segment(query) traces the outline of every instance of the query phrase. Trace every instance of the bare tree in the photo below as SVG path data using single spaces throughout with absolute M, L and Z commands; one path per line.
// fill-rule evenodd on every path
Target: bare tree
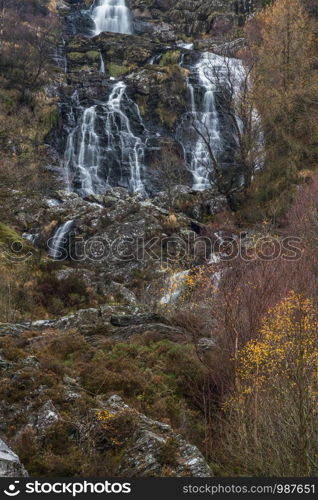
M 57 19 L 53 16 L 49 15 L 47 10 L 39 7 L 36 3 L 28 2 L 21 7 L 21 2 L 14 0 L 2 0 L 1 11 L 1 35 L 0 70 L 11 87 L 16 88 L 21 91 L 22 101 L 26 99 L 28 94 L 37 90 L 45 83 L 49 67 L 51 63 L 51 58 L 56 42 L 58 34 Z

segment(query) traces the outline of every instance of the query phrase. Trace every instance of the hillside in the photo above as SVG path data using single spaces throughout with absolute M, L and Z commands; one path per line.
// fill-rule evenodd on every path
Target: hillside
M 257 476 L 313 476 L 317 474 L 317 306 L 318 134 L 317 7 L 314 0 L 208 0 L 24 0 L 7 0 L 3 5 L 0 55 L 0 145 L 2 156 L 0 171 L 0 386 L 1 402 L 0 439 L 9 461 L 0 464 L 0 476 L 30 473 L 34 477 Z

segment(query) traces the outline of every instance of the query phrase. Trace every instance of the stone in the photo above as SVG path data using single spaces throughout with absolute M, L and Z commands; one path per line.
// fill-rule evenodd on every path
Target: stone
M 134 430 L 128 435 L 121 458 L 118 471 L 121 477 L 155 477 L 167 475 L 167 468 L 169 471 L 169 476 L 174 477 L 192 476 L 195 477 L 212 477 L 213 473 L 198 448 L 190 444 L 180 435 L 175 433 L 170 425 L 149 418 L 145 415 L 133 410 L 117 395 L 113 395 L 107 401 L 103 408 L 109 411 L 115 418 L 119 413 L 132 411 L 134 422 Z M 116 422 L 116 417 L 112 425 Z
M 51 400 L 48 400 L 38 411 L 35 416 L 35 420 L 34 424 L 38 432 L 42 433 L 46 431 L 50 427 L 59 420 L 59 416 Z
M 28 474 L 24 467 L 21 463 L 18 456 L 11 450 L 4 441 L 0 439 L 0 477 L 28 477 Z

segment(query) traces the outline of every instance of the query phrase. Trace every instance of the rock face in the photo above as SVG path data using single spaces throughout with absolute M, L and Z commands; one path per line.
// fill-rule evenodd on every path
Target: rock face
M 27 477 L 28 473 L 20 462 L 19 457 L 7 446 L 5 442 L 0 439 L 0 477 Z
M 193 180 L 188 168 L 189 158 L 184 158 L 188 146 L 178 132 L 181 123 L 195 103 L 198 112 L 202 113 L 205 87 L 197 78 L 193 70 L 201 56 L 201 51 L 222 44 L 221 36 L 232 30 L 238 23 L 238 16 L 249 13 L 252 8 L 249 0 L 234 3 L 223 0 L 180 0 L 176 2 L 152 0 L 136 0 L 126 1 L 133 19 L 134 29 L 132 34 L 102 32 L 95 37 L 89 2 L 69 2 L 63 59 L 68 77 L 58 91 L 60 103 L 60 120 L 51 141 L 63 157 L 69 188 L 82 196 L 89 194 L 103 194 L 112 186 L 119 186 L 146 196 L 152 196 L 160 192 L 160 164 L 168 161 L 169 144 L 175 151 L 176 158 L 183 167 L 178 183 L 191 185 Z M 222 135 L 223 149 L 232 149 L 236 143 L 226 113 L 222 112 L 222 100 L 214 88 L 216 104 L 215 115 L 219 115 L 218 133 Z M 186 139 L 191 150 L 196 135 L 191 126 Z M 234 155 L 225 151 L 227 164 L 234 164 Z M 236 51 L 236 47 L 221 49 L 229 55 Z M 158 165 L 158 154 L 162 158 Z
M 137 412 L 133 415 L 134 421 L 134 433 L 127 435 L 127 445 L 125 447 L 119 467 L 119 475 L 125 477 L 136 477 L 163 476 L 167 475 L 175 477 L 189 476 L 200 477 L 209 477 L 214 476 L 212 472 L 198 448 L 188 443 L 179 435 L 175 434 L 170 426 L 161 422 L 155 421 Z M 129 406 L 125 404 L 119 395 L 113 395 L 107 402 L 105 407 L 116 421 L 116 417 L 130 410 Z

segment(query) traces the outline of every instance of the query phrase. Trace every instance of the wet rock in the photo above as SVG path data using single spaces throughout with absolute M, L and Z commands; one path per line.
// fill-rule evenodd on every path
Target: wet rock
M 216 343 L 212 338 L 203 338 L 203 337 L 198 340 L 198 346 L 201 350 L 205 351 L 213 349 L 215 347 Z
M 125 341 L 129 340 L 132 336 L 145 334 L 150 336 L 153 341 L 160 341 L 164 339 L 174 342 L 183 342 L 189 340 L 190 336 L 183 329 L 165 324 L 158 322 L 160 323 L 148 323 L 142 324 L 130 325 L 126 327 L 122 327 L 115 331 L 112 338 L 117 341 Z

